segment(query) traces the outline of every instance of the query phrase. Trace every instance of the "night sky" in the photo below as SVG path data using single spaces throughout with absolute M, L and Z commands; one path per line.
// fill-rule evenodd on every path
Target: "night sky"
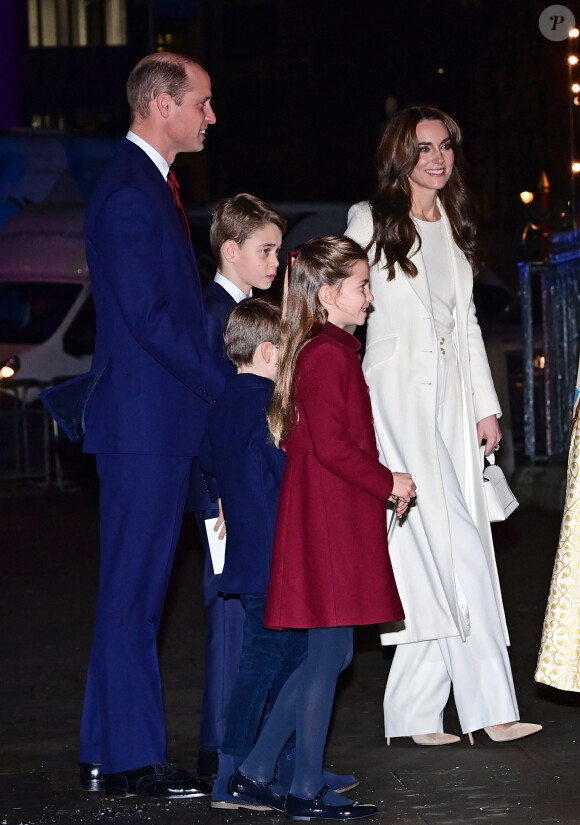
M 473 187 L 478 193 L 482 220 L 512 213 L 522 189 L 535 189 L 542 170 L 547 172 L 556 198 L 565 199 L 569 192 L 567 43 L 548 41 L 540 32 L 537 19 L 547 3 L 533 0 L 381 0 L 360 0 L 354 3 L 296 1 L 280 11 L 281 19 L 234 17 L 225 21 L 224 54 L 208 53 L 218 124 L 207 146 L 215 159 L 228 155 L 227 171 L 214 171 L 214 189 L 228 191 L 258 186 L 267 198 L 351 200 L 366 195 L 374 182 L 373 155 L 385 116 L 384 99 L 393 95 L 399 107 L 416 102 L 430 102 L 447 110 L 463 127 Z M 227 63 L 228 50 L 247 57 L 247 71 L 233 78 Z

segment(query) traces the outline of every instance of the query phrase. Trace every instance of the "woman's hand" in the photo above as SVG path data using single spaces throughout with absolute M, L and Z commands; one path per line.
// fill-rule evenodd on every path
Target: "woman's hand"
M 477 424 L 478 443 L 481 447 L 483 441 L 486 441 L 485 450 L 485 456 L 488 456 L 499 447 L 502 435 L 496 415 L 490 415 L 480 420 Z

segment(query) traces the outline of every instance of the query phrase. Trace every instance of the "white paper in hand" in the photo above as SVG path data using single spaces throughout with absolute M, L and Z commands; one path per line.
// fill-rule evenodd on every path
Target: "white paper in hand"
M 219 539 L 219 531 L 215 532 L 214 529 L 217 519 L 213 517 L 205 520 L 205 524 L 208 540 L 214 574 L 221 574 L 223 570 L 225 558 L 226 537 Z

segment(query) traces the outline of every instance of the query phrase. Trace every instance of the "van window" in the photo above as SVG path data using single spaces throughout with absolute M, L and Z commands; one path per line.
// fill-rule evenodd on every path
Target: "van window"
M 1 282 L 0 287 L 0 343 L 39 344 L 47 340 L 56 330 L 78 296 L 82 286 L 77 284 L 18 282 Z

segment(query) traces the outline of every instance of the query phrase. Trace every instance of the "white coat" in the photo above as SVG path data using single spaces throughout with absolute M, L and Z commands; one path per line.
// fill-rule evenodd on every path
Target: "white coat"
M 414 249 L 410 256 L 418 270 L 416 278 L 410 278 L 397 268 L 395 279 L 388 281 L 383 259 L 371 269 L 371 290 L 374 296 L 373 308 L 368 318 L 367 347 L 363 367 L 371 397 L 375 427 L 381 459 L 391 470 L 411 473 L 417 488 L 417 499 L 402 524 L 395 525 L 389 543 L 390 555 L 406 618 L 404 624 L 382 626 L 382 644 L 396 644 L 466 635 L 463 613 L 459 610 L 445 498 L 435 439 L 438 347 L 427 277 L 421 252 Z M 439 204 L 453 263 L 456 302 L 454 341 L 460 366 L 464 410 L 465 478 L 465 500 L 482 541 L 505 640 L 509 644 L 490 527 L 486 509 L 476 425 L 484 417 L 501 414 L 473 302 L 473 273 L 465 256 L 454 242 L 449 222 Z M 346 234 L 365 247 L 372 237 L 372 218 L 369 203 L 355 204 L 349 211 Z

